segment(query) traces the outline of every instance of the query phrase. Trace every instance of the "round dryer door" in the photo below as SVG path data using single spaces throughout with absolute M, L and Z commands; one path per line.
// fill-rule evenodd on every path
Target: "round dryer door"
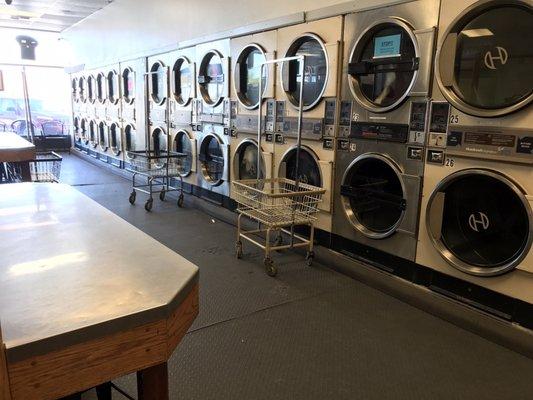
M 416 79 L 419 59 L 415 37 L 410 27 L 401 20 L 391 19 L 378 22 L 365 31 L 357 41 L 351 53 L 348 69 L 350 89 L 355 98 L 361 106 L 373 112 L 386 112 L 400 105 L 407 97 Z
M 78 96 L 81 102 L 86 102 L 87 98 L 86 97 L 86 78 L 84 77 L 80 77 L 78 81 Z
M 159 104 L 163 104 L 167 97 L 167 68 L 160 62 L 155 62 L 152 66 L 150 70 L 150 92 L 151 98 L 155 103 Z
M 108 99 L 111 103 L 116 104 L 119 100 L 120 96 L 119 83 L 119 78 L 117 72 L 114 70 L 108 72 L 107 77 L 107 87 Z
M 187 58 L 181 56 L 174 64 L 172 73 L 173 77 L 173 94 L 176 101 L 180 106 L 186 106 L 192 98 L 194 93 L 194 74 L 193 67 Z
M 134 102 L 135 96 L 135 75 L 134 71 L 130 68 L 126 68 L 122 73 L 122 79 L 123 97 L 126 102 L 130 104 Z
M 298 169 L 298 176 L 296 172 L 297 149 L 295 148 L 290 149 L 283 157 L 280 167 L 279 176 L 289 178 L 287 179 L 296 180 L 297 175 L 300 182 L 318 187 L 322 187 L 322 176 L 318 160 L 314 153 L 309 149 L 301 146 Z
M 109 128 L 110 147 L 114 155 L 117 156 L 121 154 L 122 148 L 121 132 L 120 127 L 117 123 L 112 123 Z
M 159 156 L 163 155 L 167 150 L 168 146 L 168 142 L 167 135 L 163 128 L 158 127 L 153 130 L 151 137 L 152 141 L 152 149 L 155 156 Z
M 203 177 L 211 184 L 218 184 L 222 182 L 225 163 L 222 144 L 218 138 L 213 135 L 208 135 L 203 140 L 201 144 L 199 159 L 201 164 Z
M 247 139 L 240 143 L 235 151 L 234 160 L 234 166 L 235 176 L 237 180 L 254 179 L 258 178 L 257 170 L 258 162 L 258 150 L 257 143 L 251 139 Z M 265 176 L 265 165 L 263 157 L 261 157 L 261 167 L 259 175 L 259 179 L 263 179 Z
M 93 120 L 92 119 L 89 123 L 89 141 L 90 145 L 94 148 L 96 148 L 98 144 L 98 136 L 97 129 L 98 131 L 97 123 Z
M 363 154 L 354 160 L 345 172 L 342 183 L 341 190 L 342 201 L 346 215 L 353 226 L 366 236 L 375 239 L 380 239 L 388 237 L 395 233 L 403 218 L 406 208 L 405 191 L 402 183 L 401 172 L 395 164 L 384 156 L 376 154 Z
M 135 140 L 136 131 L 134 126 L 130 124 L 129 124 L 125 126 L 124 130 L 125 146 L 126 156 L 130 159 L 134 157 L 134 154 L 130 152 L 136 151 Z
M 80 135 L 80 122 L 79 117 L 74 117 L 73 122 L 73 130 L 74 136 L 76 141 L 79 142 L 81 138 Z
M 89 102 L 94 103 L 96 99 L 96 80 L 93 75 L 89 75 L 87 78 L 87 98 Z
M 449 176 L 440 183 L 429 199 L 426 215 L 427 230 L 434 244 L 444 258 L 453 266 L 467 273 L 482 276 L 489 276 L 504 273 L 516 267 L 529 251 L 533 235 L 532 220 L 532 211 L 524 194 L 515 184 L 498 173 L 486 170 L 464 170 Z
M 291 61 L 282 64 L 282 84 L 289 100 L 295 107 L 299 106 L 300 88 L 303 80 L 303 109 L 307 110 L 311 109 L 319 103 L 326 88 L 328 76 L 328 61 L 327 52 L 324 43 L 317 35 L 311 34 L 304 34 L 291 43 L 286 54 L 287 57 L 297 56 L 301 55 L 306 56 L 305 62 L 304 77 L 300 75 L 300 61 Z
M 79 127 L 80 132 L 80 136 L 83 143 L 87 144 L 89 141 L 88 135 L 87 132 L 87 120 L 84 118 L 83 117 L 80 121 L 80 129 Z
M 99 73 L 96 78 L 96 95 L 97 99 L 100 103 L 104 103 L 106 99 L 107 95 L 106 90 L 106 78 L 104 74 L 105 73 Z
M 186 131 L 182 130 L 176 134 L 174 139 L 173 146 L 173 151 L 180 153 L 185 154 L 185 157 L 180 157 L 179 161 L 178 170 L 179 174 L 183 177 L 187 176 L 191 173 L 192 167 L 194 161 L 193 146 L 189 135 Z
M 100 122 L 98 125 L 98 142 L 99 146 L 102 151 L 106 151 L 109 147 L 109 140 L 108 133 L 109 135 L 107 124 L 106 126 L 105 122 Z
M 78 78 L 73 78 L 71 81 L 71 93 L 72 99 L 76 102 L 79 100 L 78 95 Z
M 212 50 L 207 53 L 202 60 L 199 69 L 198 81 L 201 94 L 205 103 L 210 106 L 216 106 L 223 100 L 225 89 L 225 80 L 222 56 L 218 51 Z
M 260 87 L 260 81 L 262 86 L 263 94 L 266 89 L 268 70 L 267 66 L 263 67 L 263 72 L 261 77 L 261 66 L 266 60 L 266 55 L 262 48 L 257 45 L 253 44 L 245 47 L 241 52 L 238 57 L 235 69 L 235 88 L 240 104 L 247 109 L 253 109 L 258 107 L 260 99 L 259 93 Z
M 455 21 L 444 35 L 444 40 L 437 58 L 437 79 L 444 96 L 458 109 L 471 115 L 483 117 L 493 117 L 508 114 L 529 104 L 533 98 L 533 47 L 526 44 L 533 42 L 533 9 L 530 2 L 520 1 L 486 1 L 468 9 Z

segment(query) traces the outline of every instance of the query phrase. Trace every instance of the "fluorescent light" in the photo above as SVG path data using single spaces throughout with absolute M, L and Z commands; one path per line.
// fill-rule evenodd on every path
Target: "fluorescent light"
M 42 15 L 42 13 L 38 13 L 34 12 L 19 10 L 12 6 L 0 6 L 0 15 L 8 15 L 12 17 L 31 18 L 40 18 Z
M 461 33 L 468 37 L 472 38 L 481 37 L 494 36 L 493 32 L 488 29 L 484 28 L 480 28 L 478 29 L 473 29 L 462 31 Z

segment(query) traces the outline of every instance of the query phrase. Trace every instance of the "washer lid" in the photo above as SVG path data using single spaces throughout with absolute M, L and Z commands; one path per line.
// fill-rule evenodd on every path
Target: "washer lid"
M 303 82 L 304 86 L 303 93 L 303 109 L 307 110 L 311 109 L 319 103 L 326 88 L 328 77 L 328 58 L 326 48 L 323 41 L 315 34 L 308 33 L 299 37 L 293 41 L 286 53 L 287 57 L 303 55 L 306 56 Z M 282 86 L 289 100 L 295 107 L 299 106 L 300 87 L 302 79 L 299 73 L 299 61 L 291 61 L 282 64 Z
M 234 166 L 237 180 L 256 179 L 258 178 L 257 170 L 258 162 L 258 150 L 257 143 L 249 138 L 239 144 L 235 153 Z M 264 179 L 265 175 L 265 163 L 261 153 L 261 167 L 259 175 L 259 179 Z
M 298 168 L 298 174 L 299 182 L 322 188 L 322 176 L 320 166 L 318 160 L 312 151 L 305 147 L 301 147 Z M 287 178 L 292 180 L 296 180 L 296 172 L 297 148 L 292 148 L 284 155 L 278 176 Z
M 408 96 L 418 75 L 419 61 L 418 46 L 412 29 L 405 22 L 395 19 L 387 19 L 371 26 L 358 39 L 351 53 L 348 69 L 350 89 L 358 102 L 367 109 L 374 112 L 386 112 L 400 105 Z
M 437 58 L 437 79 L 444 96 L 455 106 L 462 111 L 475 116 L 490 117 L 508 114 L 529 104 L 533 98 L 533 47 L 525 44 L 533 43 L 533 10 L 529 2 L 511 1 L 485 1 L 476 7 L 472 7 L 454 21 L 444 36 L 444 40 Z
M 254 109 L 258 107 L 260 100 L 259 91 L 260 81 L 262 88 L 263 94 L 265 93 L 267 84 L 268 70 L 267 66 L 263 67 L 263 72 L 261 77 L 261 65 L 266 61 L 266 57 L 265 53 L 261 47 L 255 44 L 250 44 L 243 49 L 239 55 L 237 61 L 235 68 L 235 88 L 239 102 L 247 109 Z
M 222 56 L 217 50 L 211 50 L 205 54 L 201 62 L 198 73 L 198 83 L 202 97 L 205 103 L 210 106 L 216 106 L 222 101 L 225 95 L 226 76 L 224 74 L 224 68 Z
M 388 158 L 378 154 L 364 154 L 355 160 L 346 170 L 341 188 L 341 194 L 345 212 L 353 226 L 367 236 L 378 239 L 390 236 L 394 233 L 402 221 L 406 208 L 405 192 L 400 171 Z
M 202 172 L 205 179 L 212 184 L 216 184 L 221 182 L 223 178 L 225 161 L 224 158 L 224 154 L 220 140 L 215 135 L 207 135 L 203 140 L 201 144 L 199 157 L 202 167 Z
M 429 199 L 426 218 L 428 232 L 434 244 L 444 258 L 453 266 L 465 272 L 476 275 L 487 276 L 500 274 L 515 268 L 527 254 L 530 248 L 533 235 L 532 220 L 532 212 L 528 202 L 521 190 L 512 182 L 498 173 L 486 170 L 476 170 L 472 169 L 452 174 L 440 183 Z
M 172 89 L 174 97 L 177 103 L 182 106 L 186 106 L 191 100 L 194 95 L 194 65 L 190 63 L 186 57 L 179 57 L 174 64 L 172 72 Z

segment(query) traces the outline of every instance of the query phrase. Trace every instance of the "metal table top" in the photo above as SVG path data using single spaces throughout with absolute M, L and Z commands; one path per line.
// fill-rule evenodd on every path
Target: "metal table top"
M 36 150 L 35 145 L 13 132 L 0 132 L 0 162 L 15 162 L 32 160 L 35 158 Z
M 9 363 L 41 354 L 164 318 L 179 305 L 198 281 L 198 267 L 68 185 L 23 183 L 0 185 L 0 322 Z

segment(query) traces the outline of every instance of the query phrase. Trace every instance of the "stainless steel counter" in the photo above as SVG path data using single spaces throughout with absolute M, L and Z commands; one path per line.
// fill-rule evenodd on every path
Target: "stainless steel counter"
M 38 184 L 24 183 L 0 185 L 0 319 L 8 361 L 13 362 L 154 321 L 166 317 L 189 293 L 198 281 L 198 268 L 193 264 L 71 187 L 59 184 Z

